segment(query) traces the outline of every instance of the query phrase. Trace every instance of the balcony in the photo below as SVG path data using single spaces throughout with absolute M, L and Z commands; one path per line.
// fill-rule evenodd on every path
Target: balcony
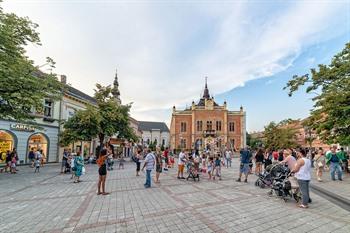
M 203 133 L 204 138 L 205 137 L 210 137 L 208 136 L 212 137 L 216 137 L 216 131 L 214 130 L 204 130 Z

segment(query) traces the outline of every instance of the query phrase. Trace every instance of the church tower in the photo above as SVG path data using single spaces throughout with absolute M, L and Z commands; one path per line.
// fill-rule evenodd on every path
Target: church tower
M 111 92 L 113 96 L 116 100 L 119 105 L 121 104 L 120 94 L 119 87 L 117 72 L 117 69 L 116 71 L 115 78 L 113 83 L 113 87 Z

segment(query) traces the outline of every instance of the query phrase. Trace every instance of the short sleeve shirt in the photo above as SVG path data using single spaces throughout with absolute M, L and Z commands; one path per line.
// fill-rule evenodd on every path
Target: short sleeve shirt
M 185 154 L 181 152 L 179 155 L 178 165 L 184 165 L 184 162 L 183 161 L 185 157 Z
M 151 153 L 147 154 L 147 155 L 145 159 L 145 162 L 147 162 L 146 166 L 146 170 L 153 170 L 154 168 L 155 160 L 155 156 Z

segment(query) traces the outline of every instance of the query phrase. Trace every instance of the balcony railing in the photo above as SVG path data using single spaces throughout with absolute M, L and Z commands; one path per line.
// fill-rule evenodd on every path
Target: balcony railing
M 205 137 L 209 137 L 210 136 L 215 137 L 216 135 L 216 131 L 214 130 L 204 130 L 203 133 L 204 138 Z

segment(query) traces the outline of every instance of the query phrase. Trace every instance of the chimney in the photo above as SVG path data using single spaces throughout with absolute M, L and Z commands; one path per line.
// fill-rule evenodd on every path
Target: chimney
M 66 84 L 67 84 L 67 79 L 66 75 L 60 75 L 60 77 L 61 83 Z

